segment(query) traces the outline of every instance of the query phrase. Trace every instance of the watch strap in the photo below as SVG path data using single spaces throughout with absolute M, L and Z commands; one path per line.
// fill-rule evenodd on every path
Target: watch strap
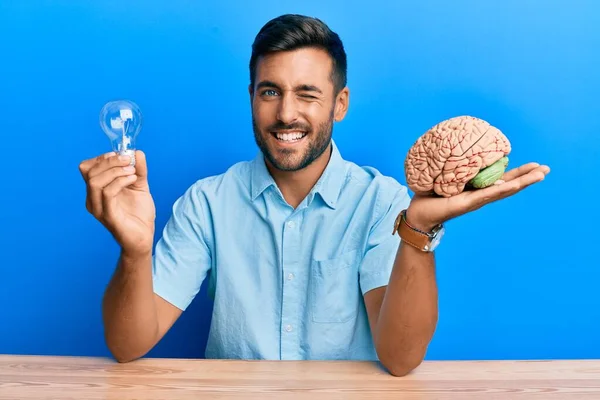
M 429 252 L 432 237 L 431 235 L 416 228 L 410 225 L 406 219 L 406 210 L 402 210 L 396 219 L 393 234 L 397 232 L 402 240 L 408 244 L 422 251 Z

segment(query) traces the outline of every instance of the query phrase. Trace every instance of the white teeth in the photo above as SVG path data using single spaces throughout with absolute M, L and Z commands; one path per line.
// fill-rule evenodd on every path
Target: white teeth
M 277 133 L 276 136 L 279 140 L 286 141 L 295 141 L 300 139 L 304 137 L 305 133 L 287 133 L 283 134 L 281 133 Z

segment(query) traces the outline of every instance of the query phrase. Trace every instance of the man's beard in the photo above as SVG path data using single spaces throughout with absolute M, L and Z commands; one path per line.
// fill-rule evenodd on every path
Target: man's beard
M 272 135 L 271 132 L 279 130 L 298 130 L 307 132 L 307 139 L 310 139 L 307 149 L 297 162 L 292 163 L 293 156 L 296 152 L 291 150 L 289 151 L 285 149 L 279 150 L 279 153 L 284 155 L 281 160 L 278 160 L 269 149 L 266 141 L 256 123 L 254 116 L 252 114 L 252 121 L 255 140 L 258 146 L 267 160 L 277 169 L 283 171 L 297 171 L 306 167 L 325 152 L 330 144 L 332 136 L 333 124 L 333 111 L 329 119 L 319 125 L 315 136 L 315 132 L 311 126 L 296 123 L 288 125 L 278 122 L 270 126 L 266 130 L 266 135 Z

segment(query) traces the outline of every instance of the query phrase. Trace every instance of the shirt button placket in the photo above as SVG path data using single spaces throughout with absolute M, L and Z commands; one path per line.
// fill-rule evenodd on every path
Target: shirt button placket
M 282 267 L 283 275 L 283 290 L 281 330 L 281 359 L 298 359 L 298 343 L 297 320 L 298 301 L 299 297 L 295 283 L 295 269 L 299 260 L 300 254 L 300 231 L 297 216 L 293 216 L 284 224 L 283 245 L 283 263 Z

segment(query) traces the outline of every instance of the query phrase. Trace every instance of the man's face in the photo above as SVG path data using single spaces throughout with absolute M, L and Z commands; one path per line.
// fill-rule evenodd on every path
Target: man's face
M 328 54 L 322 50 L 308 48 L 266 55 L 258 60 L 255 79 L 255 86 L 251 89 L 253 130 L 257 144 L 265 156 L 269 164 L 282 171 L 296 171 L 307 166 L 324 153 L 330 143 L 334 120 L 340 120 L 346 111 L 347 89 L 336 96 L 331 78 L 332 62 Z

